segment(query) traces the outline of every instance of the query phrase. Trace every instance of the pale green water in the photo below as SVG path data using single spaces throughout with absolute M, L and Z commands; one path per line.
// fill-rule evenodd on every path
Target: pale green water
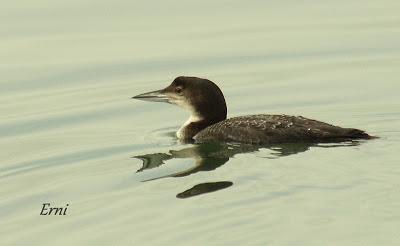
M 400 147 L 400 2 L 395 0 L 373 1 L 222 1 L 166 1 L 154 3 L 144 1 L 5 1 L 0 9 L 1 22 L 0 31 L 0 147 L 0 245 L 400 245 L 400 240 Z M 279 113 L 301 115 L 344 126 L 363 129 L 381 139 L 345 146 L 283 146 L 279 149 L 248 150 L 231 158 L 217 151 L 214 157 L 205 158 L 198 146 L 179 144 L 172 134 L 187 117 L 186 113 L 171 105 L 130 100 L 130 96 L 165 87 L 179 74 L 206 77 L 218 83 L 224 92 L 231 116 L 255 113 Z M 69 205 L 67 216 L 40 216 L 41 205 L 46 202 L 59 206 Z M 164 152 L 152 157 L 154 166 L 137 173 L 142 167 L 142 161 L 131 157 Z M 194 185 L 198 193 L 214 187 L 217 191 L 183 199 Z M 168 158 L 167 153 L 175 157 L 158 166 L 155 158 Z M 181 173 L 180 177 L 155 178 Z

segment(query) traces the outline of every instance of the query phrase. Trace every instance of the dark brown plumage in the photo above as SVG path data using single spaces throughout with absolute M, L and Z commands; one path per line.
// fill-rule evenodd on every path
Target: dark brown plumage
M 266 144 L 296 142 L 333 142 L 357 139 L 368 139 L 372 137 L 363 131 L 351 128 L 344 128 L 332 125 L 300 116 L 274 115 L 258 114 L 260 115 L 249 115 L 230 118 L 212 125 L 199 132 L 194 138 L 198 142 L 216 141 L 229 142 L 237 142 L 255 144 Z
M 169 86 L 161 90 L 141 94 L 132 98 L 148 101 L 166 102 L 175 104 L 187 110 L 191 113 L 191 118 L 177 131 L 177 137 L 183 140 L 202 142 L 212 141 L 227 142 L 236 142 L 254 144 L 267 144 L 301 142 L 337 142 L 356 139 L 367 139 L 374 138 L 361 130 L 350 128 L 344 128 L 299 116 L 275 115 L 269 115 L 263 114 L 242 116 L 226 119 L 227 111 L 226 103 L 222 92 L 216 84 L 210 80 L 194 77 L 188 77 L 182 76 L 176 78 Z

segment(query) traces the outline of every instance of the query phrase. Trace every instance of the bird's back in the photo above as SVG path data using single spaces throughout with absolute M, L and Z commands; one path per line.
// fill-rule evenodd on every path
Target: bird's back
M 295 142 L 319 142 L 342 141 L 354 139 L 368 139 L 372 137 L 360 130 L 351 128 L 343 128 L 300 116 L 274 115 L 258 114 L 260 115 L 249 115 L 230 118 L 207 127 L 194 136 L 196 142 L 218 141 L 227 142 L 236 142 L 254 144 L 269 144 Z

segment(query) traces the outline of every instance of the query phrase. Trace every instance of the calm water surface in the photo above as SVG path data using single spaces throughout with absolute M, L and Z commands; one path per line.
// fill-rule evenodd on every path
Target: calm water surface
M 143 1 L 40 1 L 12 1 L 2 4 L 0 35 L 0 119 L 0 245 L 189 245 L 257 245 L 400 245 L 400 240 L 400 147 L 400 2 L 395 0 L 373 1 L 253 1 L 166 1 L 154 3 Z M 380 137 L 376 140 L 332 145 L 283 145 L 266 148 L 235 145 L 195 145 L 179 143 L 173 134 L 187 118 L 188 114 L 171 105 L 130 100 L 133 95 L 165 87 L 179 74 L 206 77 L 218 83 L 225 94 L 230 116 L 257 113 L 269 113 L 301 115 L 344 126 L 360 128 Z M 55 206 L 69 205 L 67 216 L 40 216 L 41 205 L 47 202 Z

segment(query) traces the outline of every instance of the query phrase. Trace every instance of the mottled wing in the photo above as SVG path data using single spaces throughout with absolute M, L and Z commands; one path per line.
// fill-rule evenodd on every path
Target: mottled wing
M 276 115 L 262 115 L 252 115 L 236 117 L 228 119 L 210 126 L 201 131 L 194 137 L 197 142 L 215 141 L 232 142 L 238 142 L 256 144 L 261 144 L 280 143 L 306 141 L 320 141 L 343 140 L 355 138 L 361 138 L 368 135 L 362 131 L 355 129 L 337 127 L 326 123 L 298 116 Z

